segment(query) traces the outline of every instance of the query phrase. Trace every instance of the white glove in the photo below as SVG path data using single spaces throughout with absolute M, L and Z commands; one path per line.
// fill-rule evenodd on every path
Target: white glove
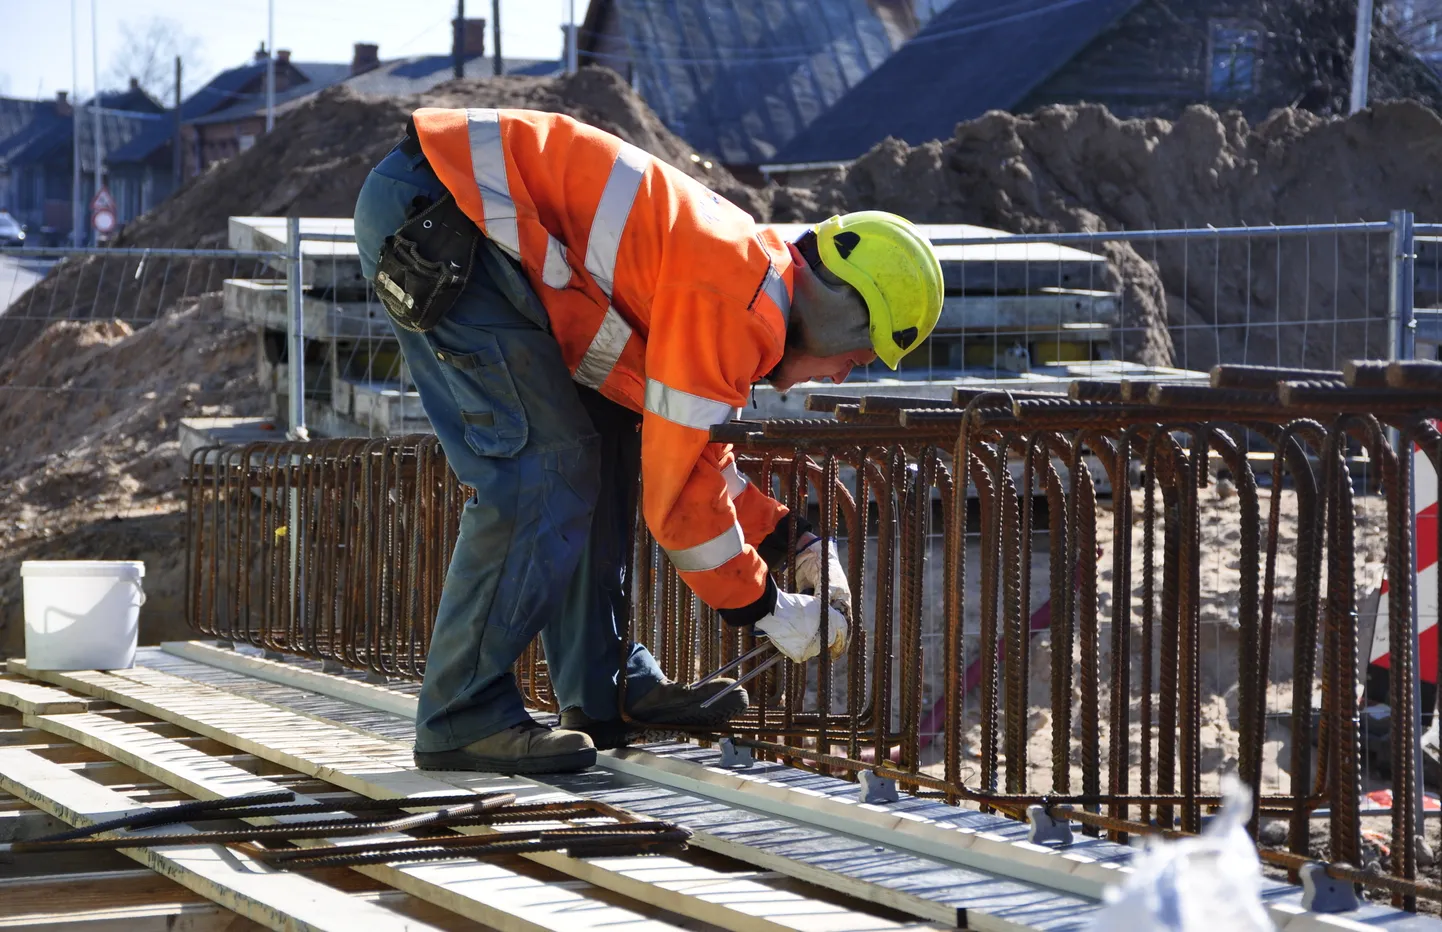
M 781 652 L 794 662 L 803 663 L 820 654 L 821 601 L 818 597 L 778 591 L 775 610 L 754 624 L 756 631 L 766 635 Z M 828 607 L 828 630 L 831 658 L 839 658 L 846 649 L 849 634 L 847 621 L 844 615 L 834 607 Z
M 822 553 L 823 541 L 819 538 L 794 557 L 796 586 L 799 590 L 819 594 L 821 586 Z M 836 543 L 832 540 L 827 548 L 829 603 L 850 618 L 852 597 L 846 571 L 840 562 Z

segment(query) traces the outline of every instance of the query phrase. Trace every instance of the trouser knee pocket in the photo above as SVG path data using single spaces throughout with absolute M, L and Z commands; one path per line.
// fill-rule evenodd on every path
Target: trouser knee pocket
M 496 338 L 488 333 L 476 332 L 469 352 L 456 352 L 440 344 L 428 333 L 427 340 L 435 357 L 440 363 L 444 379 L 451 392 L 461 419 L 467 444 L 478 456 L 513 457 L 525 447 L 528 437 L 528 425 L 524 407 Z

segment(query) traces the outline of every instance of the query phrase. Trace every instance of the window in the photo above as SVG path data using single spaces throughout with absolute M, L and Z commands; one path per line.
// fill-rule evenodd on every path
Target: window
M 1210 49 L 1209 94 L 1214 97 L 1235 98 L 1251 94 L 1257 89 L 1256 75 L 1261 43 L 1260 29 L 1232 21 L 1212 21 L 1210 28 Z

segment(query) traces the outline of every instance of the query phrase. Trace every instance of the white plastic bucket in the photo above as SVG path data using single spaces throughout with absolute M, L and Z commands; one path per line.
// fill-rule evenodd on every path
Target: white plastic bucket
M 26 664 L 34 670 L 59 670 L 118 669 L 132 667 L 137 646 L 139 611 L 145 600 L 141 584 L 145 563 L 138 561 L 24 561 L 21 567 L 24 601 Z

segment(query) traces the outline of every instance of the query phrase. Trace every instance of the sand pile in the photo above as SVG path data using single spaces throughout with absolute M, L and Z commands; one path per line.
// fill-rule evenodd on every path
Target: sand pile
M 142 617 L 142 642 L 183 634 L 184 550 L 184 470 L 178 438 L 179 418 L 252 413 L 267 404 L 255 383 L 254 333 L 219 319 L 219 293 L 185 301 L 157 323 L 137 330 L 119 320 L 64 321 L 51 324 L 21 357 L 0 364 L 0 602 L 0 653 L 19 653 L 24 640 L 18 562 L 27 559 L 138 559 L 146 561 L 148 606 Z
M 1412 209 L 1422 221 L 1442 217 L 1442 188 L 1435 183 L 1435 167 L 1442 158 L 1442 119 L 1416 102 L 1383 103 L 1347 119 L 1329 119 L 1295 109 L 1280 110 L 1253 127 L 1239 114 L 1192 106 L 1176 120 L 1119 120 L 1100 106 L 1053 106 L 1022 116 L 997 112 L 958 126 L 952 138 L 914 146 L 888 139 L 852 165 L 808 190 L 771 190 L 773 220 L 801 220 L 865 206 L 896 211 L 919 221 L 975 223 L 1016 232 L 1080 232 L 1105 230 L 1386 220 L 1392 209 Z M 1385 355 L 1387 236 L 1328 236 L 1281 242 L 1263 237 L 1246 243 L 1176 243 L 1108 246 L 1115 282 L 1125 290 L 1126 358 L 1207 368 L 1220 356 L 1229 362 L 1331 367 L 1336 359 Z M 1307 324 L 1303 327 L 1241 329 L 1247 321 Z

